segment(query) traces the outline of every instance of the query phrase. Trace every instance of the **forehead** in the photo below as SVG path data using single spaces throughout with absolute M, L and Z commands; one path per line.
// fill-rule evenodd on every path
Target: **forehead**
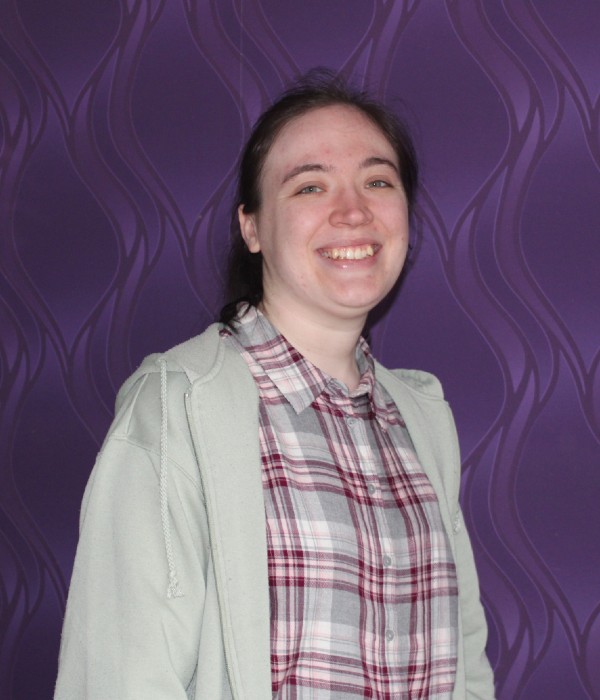
M 383 155 L 396 161 L 397 157 L 394 147 L 381 129 L 365 114 L 358 108 L 346 105 L 332 105 L 314 109 L 293 119 L 284 126 L 274 140 L 265 160 L 265 169 L 272 168 L 278 164 L 283 165 L 294 159 L 318 155 L 320 160 L 334 157 Z

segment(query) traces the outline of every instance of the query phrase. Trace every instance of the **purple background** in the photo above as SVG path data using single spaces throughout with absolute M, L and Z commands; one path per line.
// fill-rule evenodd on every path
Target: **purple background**
M 464 460 L 463 503 L 473 538 L 490 628 L 489 654 L 497 675 L 498 697 L 504 700 L 600 698 L 600 340 L 599 335 L 600 173 L 600 4 L 595 0 L 112 0 L 2 0 L 0 7 L 0 446 L 0 697 L 24 700 L 51 698 L 64 605 L 76 542 L 80 498 L 96 453 L 110 421 L 116 388 L 147 352 L 162 350 L 204 329 L 218 309 L 236 157 L 256 115 L 290 78 L 319 63 L 344 72 L 408 115 L 415 132 L 424 175 L 415 234 L 415 263 L 398 296 L 371 332 L 376 353 L 387 365 L 424 368 L 440 376 L 456 415 Z

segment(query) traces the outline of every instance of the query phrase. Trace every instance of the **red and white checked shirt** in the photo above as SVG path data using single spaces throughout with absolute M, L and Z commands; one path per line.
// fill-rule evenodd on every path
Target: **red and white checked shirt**
M 350 394 L 345 385 L 323 373 L 296 351 L 259 311 L 251 308 L 236 326 L 235 335 L 225 328 L 221 334 L 241 352 L 256 382 L 259 394 L 259 427 L 266 514 L 271 616 L 272 697 L 283 700 L 313 700 L 451 698 L 456 673 L 458 608 L 455 567 L 432 486 L 421 468 L 398 409 L 383 387 L 375 380 L 373 359 L 363 338 L 356 348 L 361 379 L 358 388 Z

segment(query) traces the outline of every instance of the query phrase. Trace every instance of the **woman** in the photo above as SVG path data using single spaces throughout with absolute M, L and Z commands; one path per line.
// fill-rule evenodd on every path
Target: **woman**
M 386 370 L 374 361 L 361 333 L 368 314 L 392 289 L 402 270 L 408 247 L 409 212 L 414 199 L 417 171 L 413 148 L 405 131 L 384 107 L 332 78 L 313 76 L 290 90 L 259 119 L 244 152 L 239 175 L 238 230 L 230 262 L 231 302 L 223 309 L 220 325 L 162 355 L 149 357 L 119 392 L 116 416 L 85 493 L 79 544 L 64 627 L 56 698 L 248 698 L 493 698 L 492 674 L 484 653 L 486 631 L 471 550 L 458 505 L 459 457 L 452 418 L 436 378 L 424 372 Z

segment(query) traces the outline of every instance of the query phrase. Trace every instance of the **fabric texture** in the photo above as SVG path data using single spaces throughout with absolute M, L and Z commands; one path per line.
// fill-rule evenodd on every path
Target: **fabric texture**
M 156 700 L 193 698 L 197 700 L 263 700 L 271 697 L 268 573 L 265 511 L 258 433 L 258 390 L 244 360 L 219 337 L 220 326 L 216 326 L 160 356 L 149 356 L 119 392 L 114 420 L 88 482 L 82 506 L 79 541 L 64 623 L 55 698 L 59 700 Z M 376 377 L 392 398 L 404 420 L 420 463 L 436 493 L 443 524 L 454 554 L 459 596 L 458 660 L 453 700 L 489 700 L 494 697 L 492 672 L 485 656 L 486 628 L 470 544 L 458 503 L 460 461 L 454 425 L 438 381 L 427 373 L 415 371 L 389 371 L 375 363 Z M 172 559 L 183 595 L 168 597 L 169 573 L 160 505 L 161 435 L 160 363 L 167 361 L 167 500 Z
M 271 625 L 271 660 L 273 699 L 304 697 L 316 700 L 340 700 L 371 697 L 383 700 L 419 697 L 441 700 L 452 696 L 456 666 L 457 590 L 455 569 L 449 542 L 443 528 L 437 498 L 416 457 L 406 427 L 393 400 L 375 378 L 373 359 L 367 344 L 361 338 L 356 355 L 361 377 L 358 388 L 350 393 L 345 385 L 325 374 L 298 353 L 258 310 L 250 309 L 235 326 L 235 332 L 221 331 L 247 362 L 259 391 L 259 433 L 266 512 Z

